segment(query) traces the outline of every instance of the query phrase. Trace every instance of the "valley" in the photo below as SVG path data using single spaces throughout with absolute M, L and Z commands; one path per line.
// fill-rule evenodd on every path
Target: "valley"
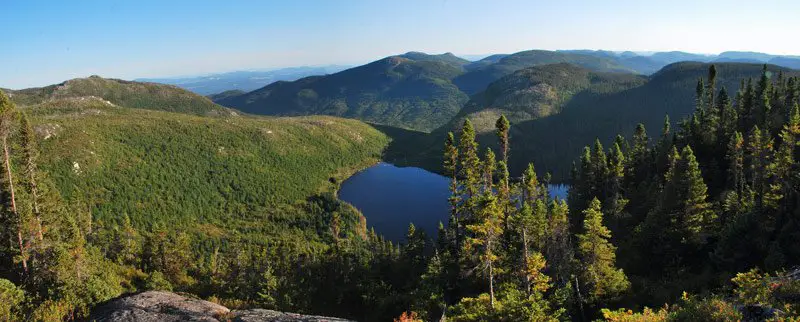
M 247 92 L 232 86 L 205 97 L 186 83 L 173 85 L 89 76 L 42 87 L 0 91 L 0 132 L 6 152 L 2 185 L 5 263 L 0 266 L 0 319 L 60 320 L 98 315 L 111 303 L 123 303 L 118 310 L 170 315 L 156 302 L 141 308 L 124 306 L 124 299 L 156 294 L 166 300 L 199 297 L 198 305 L 215 309 L 203 318 L 280 315 L 282 311 L 363 321 L 382 321 L 410 315 L 429 321 L 445 315 L 456 321 L 479 321 L 631 319 L 650 315 L 704 317 L 718 313 L 734 320 L 749 314 L 743 307 L 783 307 L 787 316 L 800 312 L 795 301 L 797 283 L 785 269 L 797 264 L 797 226 L 796 145 L 800 131 L 800 71 L 770 62 L 791 65 L 794 58 L 728 52 L 713 57 L 668 51 L 646 56 L 626 52 L 529 50 L 468 61 L 450 53 L 438 55 L 410 52 L 324 75 L 297 75 Z M 771 282 L 766 300 L 754 300 L 750 289 Z

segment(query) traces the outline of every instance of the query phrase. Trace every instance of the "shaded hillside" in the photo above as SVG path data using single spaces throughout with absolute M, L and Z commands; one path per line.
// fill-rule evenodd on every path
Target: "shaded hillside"
M 468 71 L 471 71 L 477 69 L 499 62 L 503 58 L 509 56 L 508 54 L 494 54 L 472 62 L 464 66 Z
M 458 112 L 468 97 L 449 81 L 464 72 L 463 65 L 469 62 L 451 54 L 433 55 L 412 52 L 405 55 L 388 57 L 368 64 L 327 76 L 309 77 L 293 82 L 277 82 L 255 91 L 242 95 L 219 100 L 220 104 L 249 113 L 286 116 L 320 114 L 354 118 L 376 123 L 428 131 L 442 125 Z
M 645 82 L 646 77 L 623 73 L 613 73 L 593 72 L 588 69 L 565 63 L 532 67 L 520 70 L 502 78 L 488 86 L 484 91 L 474 95 L 451 123 L 450 130 L 457 129 L 466 117 L 472 119 L 478 133 L 493 131 L 495 120 L 503 113 L 513 123 L 536 119 L 560 113 L 564 105 L 575 98 L 586 99 L 608 93 L 616 92 L 641 85 Z
M 6 92 L 15 103 L 21 105 L 29 105 L 42 103 L 54 100 L 71 99 L 78 99 L 92 97 L 100 98 L 114 105 L 134 108 L 156 110 L 204 115 L 217 115 L 230 113 L 227 109 L 214 103 L 210 99 L 193 93 L 175 86 L 152 83 L 134 82 L 115 79 L 108 79 L 97 76 L 69 80 L 63 83 L 39 88 L 33 88 Z
M 456 78 L 452 81 L 464 92 L 471 95 L 480 92 L 493 82 L 520 69 L 541 65 L 560 63 L 569 63 L 595 71 L 604 72 L 635 72 L 626 67 L 620 65 L 611 59 L 575 53 L 538 50 L 531 50 L 517 53 L 500 58 L 496 63 L 490 64 L 483 67 L 473 69 L 467 73 Z
M 631 134 L 637 123 L 643 123 L 652 135 L 657 135 L 661 128 L 665 115 L 669 115 L 674 123 L 694 111 L 694 97 L 697 80 L 707 75 L 710 63 L 674 63 L 639 83 L 631 75 L 627 81 L 608 83 L 617 85 L 615 90 L 604 92 L 584 90 L 562 101 L 559 113 L 545 117 L 514 122 L 511 127 L 510 139 L 513 147 L 510 156 L 510 165 L 513 175 L 518 175 L 530 160 L 535 162 L 537 170 L 542 173 L 552 171 L 555 181 L 565 181 L 568 177 L 572 160 L 578 155 L 583 147 L 598 138 L 605 144 L 611 141 L 617 133 Z M 500 100 L 504 104 L 496 104 L 495 108 L 473 113 L 467 113 L 473 107 L 465 107 L 463 115 L 469 115 L 479 133 L 477 138 L 482 144 L 494 145 L 497 139 L 492 131 L 495 121 L 501 112 L 515 115 L 513 110 L 520 107 L 527 108 L 543 102 L 532 100 L 526 104 L 518 104 L 512 99 Z M 422 139 L 415 139 L 409 144 L 427 151 L 407 161 L 440 172 L 442 143 L 447 130 L 451 131 L 459 126 L 460 118 Z M 717 63 L 717 89 L 726 86 L 730 96 L 734 96 L 742 78 L 759 78 L 763 66 L 758 64 Z M 515 86 L 526 83 L 508 81 L 517 78 L 512 75 L 490 85 L 488 92 L 515 93 Z M 770 65 L 768 69 L 774 73 L 782 70 L 786 77 L 800 75 L 800 72 L 776 66 Z M 518 76 L 538 74 L 532 71 L 553 68 L 545 66 L 518 72 Z M 469 105 L 482 98 L 484 94 L 474 95 Z M 399 147 L 393 147 L 390 151 L 404 151 Z M 574 69 L 575 75 L 587 72 Z M 623 80 L 627 77 L 615 76 L 615 80 Z
M 539 171 L 552 171 L 556 180 L 565 180 L 568 176 L 571 161 L 578 155 L 583 147 L 598 138 L 605 144 L 609 143 L 618 132 L 630 136 L 637 123 L 643 123 L 651 136 L 657 136 L 661 129 L 665 115 L 669 115 L 674 124 L 695 110 L 695 89 L 698 78 L 706 76 L 710 65 L 706 63 L 676 63 L 668 66 L 652 76 L 646 84 L 617 93 L 597 97 L 590 100 L 574 99 L 566 104 L 562 113 L 546 118 L 519 123 L 512 126 L 511 140 L 516 148 L 512 154 L 511 169 L 520 169 L 527 160 L 534 160 Z M 750 77 L 759 78 L 763 65 L 753 64 L 717 63 L 717 88 L 726 87 L 731 97 L 735 95 L 741 79 Z M 800 76 L 799 72 L 776 66 L 769 66 L 771 72 L 785 71 L 786 76 Z
M 212 94 L 206 96 L 213 101 L 217 101 L 237 96 L 245 94 L 246 92 L 239 90 L 230 90 L 219 93 Z

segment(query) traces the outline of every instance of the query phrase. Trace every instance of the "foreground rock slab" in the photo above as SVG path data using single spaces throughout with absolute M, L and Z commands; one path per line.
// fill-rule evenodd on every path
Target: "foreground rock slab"
M 169 292 L 157 291 L 148 291 L 118 298 L 95 308 L 88 321 L 109 322 L 148 322 L 199 321 L 218 322 L 222 321 L 243 322 L 265 322 L 269 321 L 288 322 L 298 321 L 303 322 L 344 322 L 349 320 L 335 318 L 287 313 L 261 309 L 241 310 L 231 310 L 223 306 L 207 301 L 190 298 Z

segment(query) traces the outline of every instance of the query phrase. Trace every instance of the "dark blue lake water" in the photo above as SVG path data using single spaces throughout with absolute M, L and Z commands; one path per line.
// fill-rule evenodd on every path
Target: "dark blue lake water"
M 352 176 L 343 182 L 338 194 L 340 199 L 350 203 L 361 211 L 367 219 L 367 226 L 375 228 L 376 232 L 391 240 L 398 242 L 402 241 L 410 222 L 425 230 L 429 237 L 435 236 L 439 222 L 446 224 L 449 216 L 449 205 L 447 201 L 450 194 L 449 189 L 449 178 L 416 167 L 399 167 L 386 163 L 379 163 Z M 564 185 L 553 185 L 549 188 L 551 196 L 565 198 L 568 187 Z

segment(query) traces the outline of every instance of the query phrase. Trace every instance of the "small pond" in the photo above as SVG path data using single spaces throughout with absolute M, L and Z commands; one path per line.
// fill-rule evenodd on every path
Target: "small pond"
M 386 163 L 380 163 L 357 173 L 343 182 L 338 194 L 339 198 L 351 204 L 360 210 L 367 219 L 367 225 L 375 228 L 376 232 L 395 242 L 402 242 L 409 224 L 413 222 L 418 228 L 424 229 L 429 236 L 435 236 L 439 222 L 446 224 L 449 216 L 449 205 L 447 200 L 450 194 L 449 189 L 449 179 L 438 174 L 416 167 L 399 167 Z M 550 196 L 566 198 L 568 186 L 562 185 L 550 185 Z

